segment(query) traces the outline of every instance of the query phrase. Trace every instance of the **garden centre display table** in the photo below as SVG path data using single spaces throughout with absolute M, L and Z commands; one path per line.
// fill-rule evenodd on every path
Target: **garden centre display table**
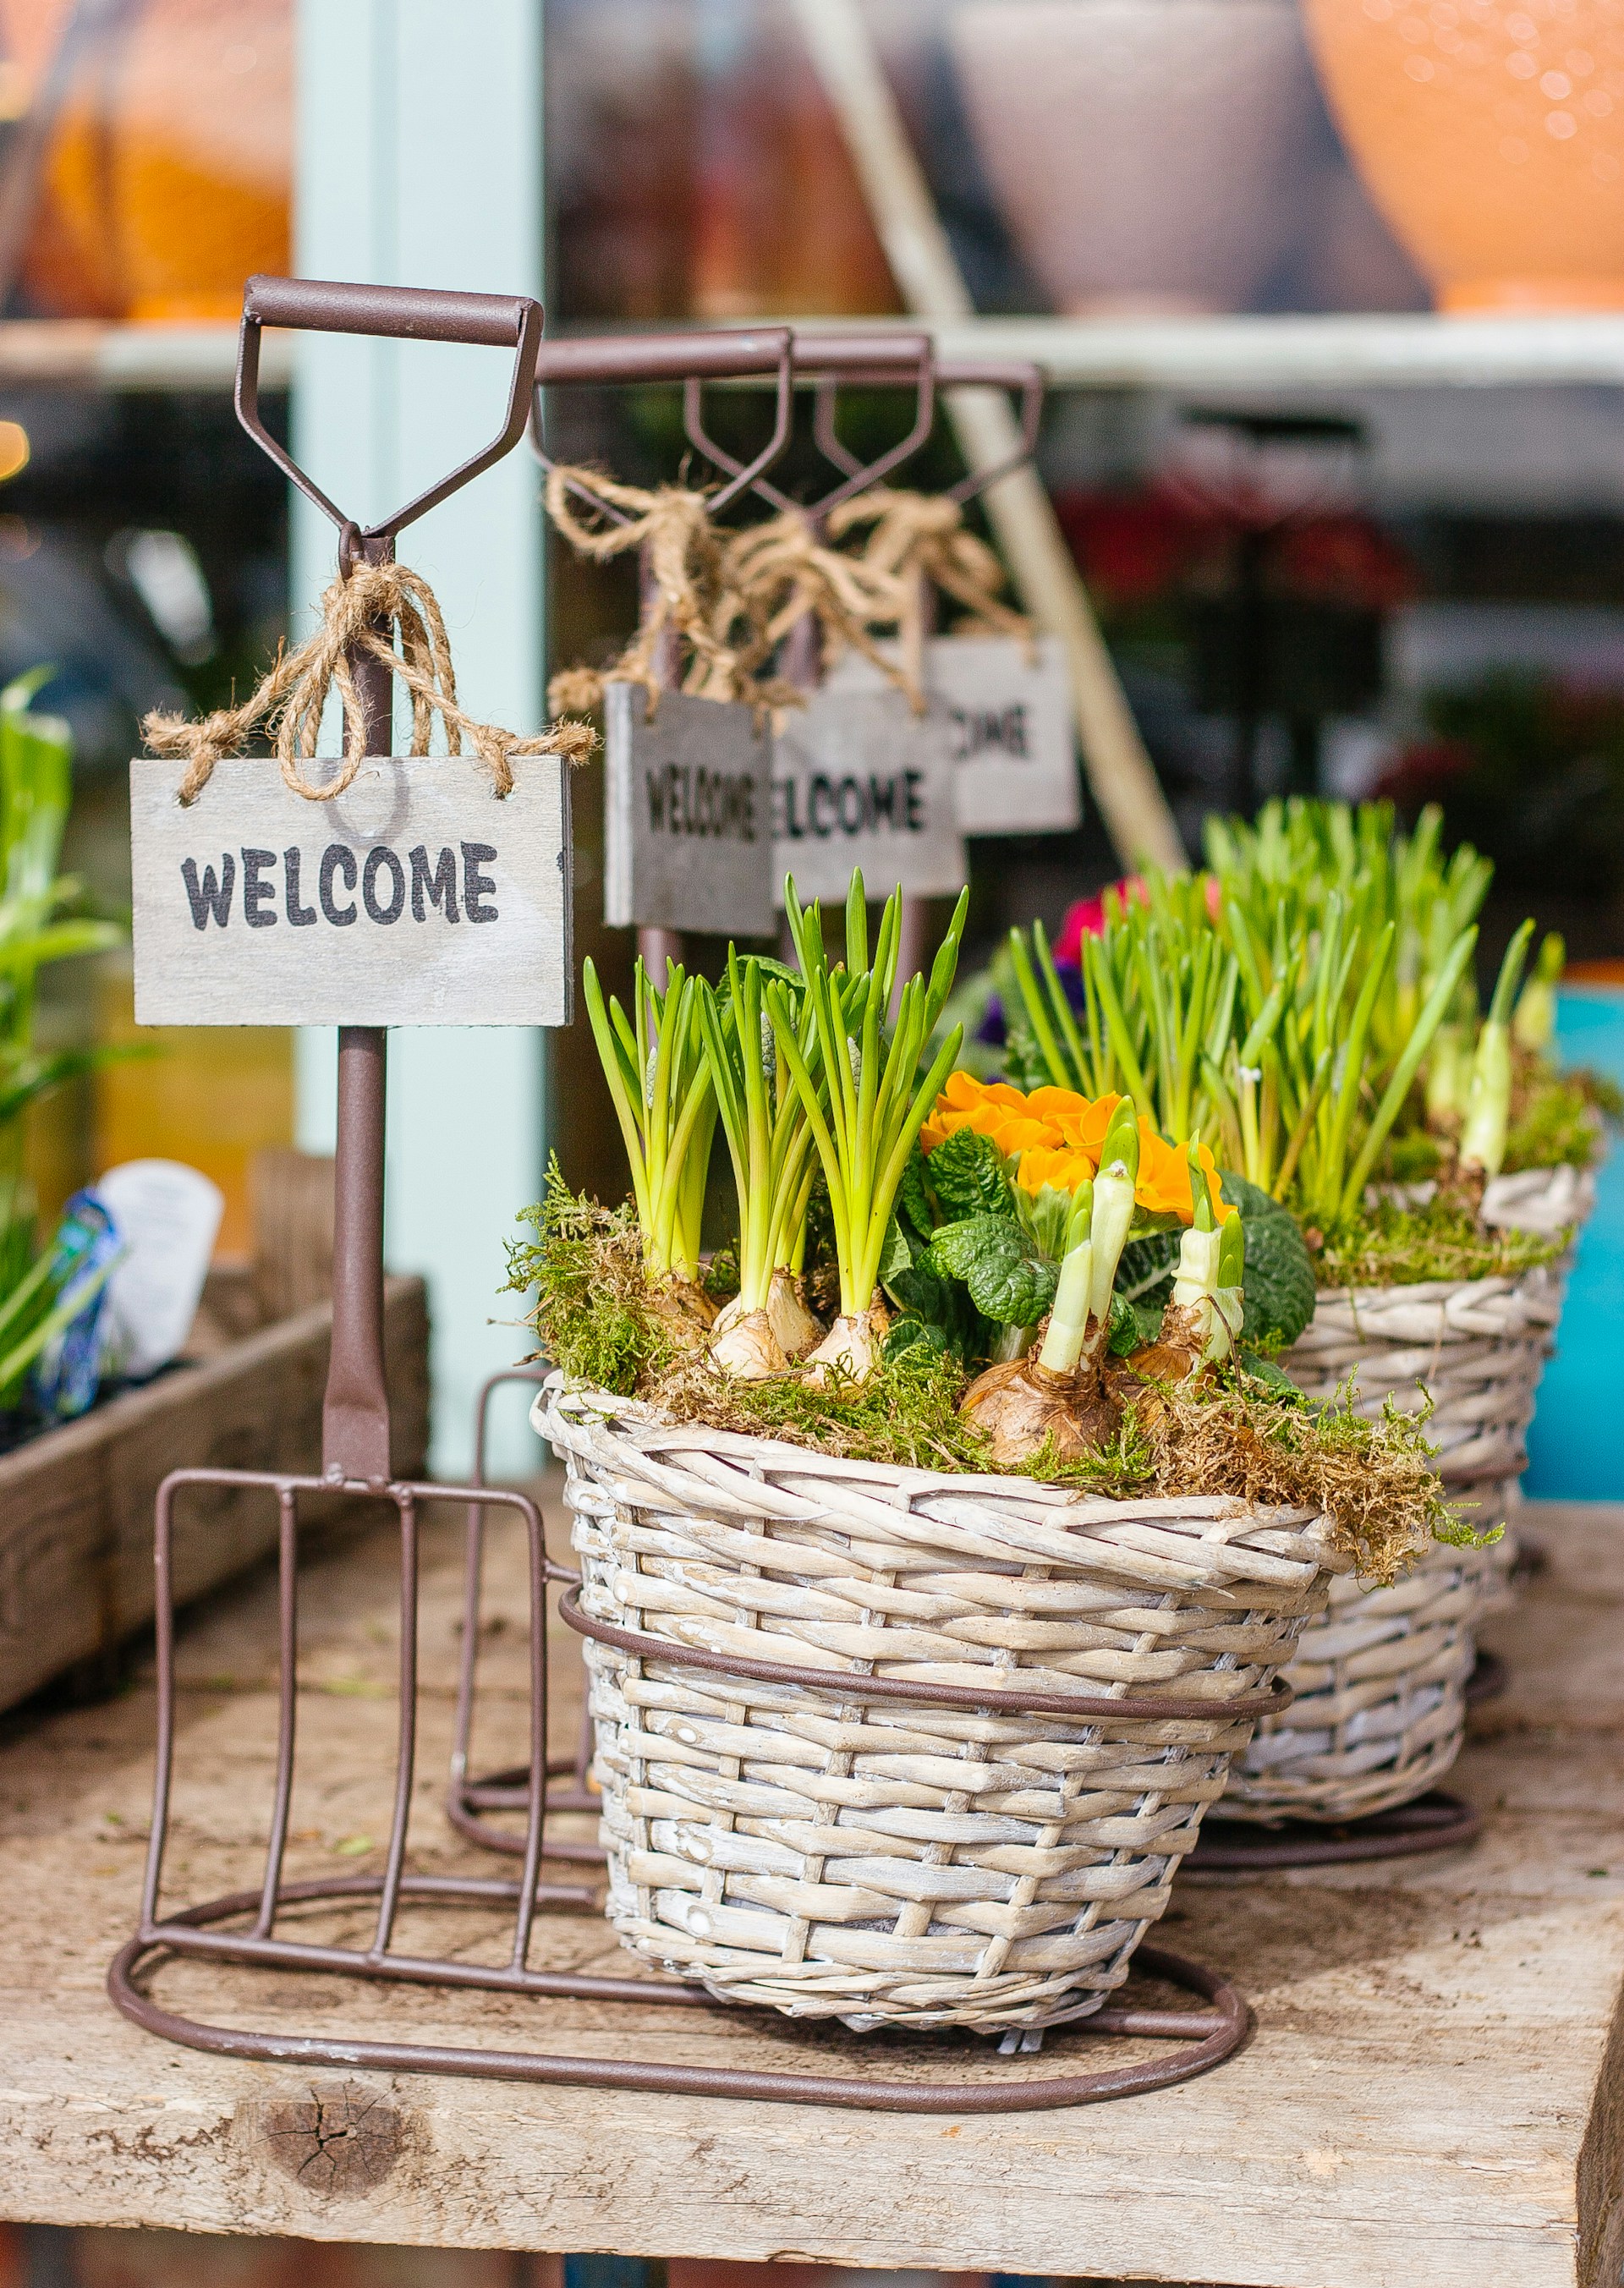
M 1509 1693 L 1480 1712 L 1458 1783 L 1485 1816 L 1483 1840 L 1469 1855 L 1260 1879 L 1233 1888 L 1181 1882 L 1166 1938 L 1236 1978 L 1258 2014 L 1250 2047 L 1203 2079 L 1111 2106 L 959 2119 L 324 2070 L 211 2058 L 153 2039 L 114 2013 L 102 1981 L 133 1919 L 148 1803 L 153 1709 L 146 1682 L 99 1707 L 12 1715 L 0 1731 L 0 2209 L 12 2219 L 553 2251 L 590 2250 L 1322 2288 L 1530 2288 L 1616 2281 L 1624 2251 L 1624 2033 L 1613 2028 L 1624 1952 L 1624 1505 L 1540 1505 L 1528 1521 L 1550 1564 L 1489 1637 L 1511 1664 Z M 610 2018 L 600 2005 L 353 1985 L 197 1962 L 165 1967 L 155 1990 L 187 2015 L 271 2028 L 782 2067 L 824 2066 L 853 2038 L 722 2010 Z M 289 1879 L 376 1867 L 392 1762 L 395 1551 L 391 1533 L 354 1529 L 312 1547 L 304 1591 L 306 1677 Z M 258 1879 L 275 1743 L 275 1585 L 256 1576 L 184 1625 L 172 1881 L 195 1899 Z M 454 1689 L 462 1521 L 431 1512 L 424 1562 L 424 1687 L 413 1850 L 422 1867 L 488 1870 L 442 1813 Z M 522 1606 L 516 1559 L 493 1533 L 486 1664 L 496 1687 L 485 1757 L 500 1756 L 503 1708 L 521 1717 Z M 601 1923 L 541 1917 L 534 1959 L 615 1970 L 624 1960 Z M 976 2047 L 970 2070 L 1041 2074 L 1048 2062 Z M 553 1712 L 561 1747 L 576 1721 L 564 1688 Z M 566 1633 L 556 1666 L 561 1686 L 579 1672 Z M 563 1546 L 561 1505 L 545 1491 L 550 1538 Z

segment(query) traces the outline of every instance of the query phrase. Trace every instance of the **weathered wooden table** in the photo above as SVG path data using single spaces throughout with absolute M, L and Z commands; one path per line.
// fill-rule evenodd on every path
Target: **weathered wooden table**
M 1624 2039 L 1614 2025 L 1624 1948 L 1624 1506 L 1548 1505 L 1530 1513 L 1551 1565 L 1489 1636 L 1513 1666 L 1509 1695 L 1480 1712 L 1458 1782 L 1487 1815 L 1477 1848 L 1434 1862 L 1180 1887 L 1165 1936 L 1237 1978 L 1257 2010 L 1251 2046 L 1212 2076 L 1151 2096 L 1075 2111 L 954 2120 L 411 2077 L 322 2076 L 172 2049 L 122 2021 L 103 1995 L 105 1965 L 133 1924 L 147 1802 L 153 1706 L 145 1681 L 94 1709 L 20 1712 L 0 1726 L 0 2211 L 18 2220 L 286 2233 L 328 2239 L 751 2258 L 1328 2288 L 1537 2288 L 1617 2282 L 1624 2252 Z M 372 1988 L 194 1964 L 163 1971 L 157 1990 L 179 2009 L 238 2024 L 778 2065 L 824 2064 L 845 2037 L 714 2012 L 609 2016 L 602 2006 Z M 385 1535 L 353 1533 L 313 1553 L 305 1599 L 307 1672 L 290 1876 L 377 1865 L 393 1748 L 394 1545 Z M 185 1632 L 174 1884 L 195 1900 L 255 1880 L 268 1807 L 275 1604 L 259 1577 L 195 1613 Z M 412 1844 L 420 1865 L 452 1870 L 480 1859 L 442 1815 L 460 1557 L 458 1519 L 442 1511 L 427 1538 L 422 1756 Z M 498 1546 L 487 1648 L 496 1696 L 482 1747 L 493 1761 L 517 1747 L 521 1631 L 512 1554 Z M 601 1925 L 549 1920 L 537 1955 L 584 1967 L 617 1961 Z M 1046 2060 L 988 2060 L 978 2070 L 1043 2071 Z

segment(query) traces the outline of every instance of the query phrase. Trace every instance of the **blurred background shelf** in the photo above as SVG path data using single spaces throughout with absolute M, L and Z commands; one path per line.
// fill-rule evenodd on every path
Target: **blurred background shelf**
M 235 322 L 195 324 L 125 324 L 73 319 L 22 319 L 0 322 L 0 386 L 56 385 L 118 391 L 178 392 L 230 390 L 235 379 L 238 330 Z M 291 379 L 291 341 L 285 335 L 268 333 L 263 338 L 261 386 L 286 390 Z
M 818 319 L 819 328 L 869 331 L 890 324 L 905 332 L 927 323 L 943 357 L 982 355 L 1036 361 L 1056 388 L 1275 391 L 1283 388 L 1615 386 L 1624 383 L 1624 315 L 1440 316 L 1429 314 L 1282 314 L 1087 317 L 991 316 L 954 320 Z
M 996 315 L 928 322 L 943 357 L 982 355 L 1037 361 L 1055 388 L 1173 391 L 1405 388 L 1612 387 L 1624 385 L 1624 315 L 1451 317 L 1422 314 L 1282 314 L 1076 317 Z M 118 324 L 76 319 L 0 321 L 0 385 L 57 385 L 131 392 L 229 391 L 235 375 L 235 324 Z M 285 390 L 293 379 L 291 338 L 270 332 L 261 354 L 263 385 Z M 823 330 L 919 330 L 918 319 L 808 315 L 799 322 Z

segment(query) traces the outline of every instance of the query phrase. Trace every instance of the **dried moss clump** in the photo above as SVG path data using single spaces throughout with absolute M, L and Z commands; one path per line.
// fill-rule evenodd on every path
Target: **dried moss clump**
M 1571 1243 L 1571 1232 L 1542 1235 L 1483 1225 L 1465 1203 L 1443 1194 L 1424 1207 L 1412 1209 L 1380 1203 L 1326 1234 L 1315 1260 L 1316 1279 L 1322 1288 L 1385 1287 L 1429 1282 L 1516 1276 L 1561 1256 Z
M 1386 1585 L 1420 1554 L 1431 1538 L 1472 1547 L 1500 1538 L 1500 1529 L 1480 1537 L 1458 1520 L 1445 1498 L 1424 1432 L 1427 1414 L 1405 1415 L 1389 1399 L 1379 1424 L 1357 1413 L 1346 1390 L 1333 1402 L 1318 1404 L 1238 1370 L 1205 1384 L 1154 1387 L 1142 1411 L 1156 1490 L 1234 1496 L 1249 1505 L 1294 1506 L 1321 1511 L 1361 1577 Z

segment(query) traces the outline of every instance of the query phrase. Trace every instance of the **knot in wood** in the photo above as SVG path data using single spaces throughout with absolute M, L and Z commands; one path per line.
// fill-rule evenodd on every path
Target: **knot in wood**
M 390 2093 L 346 2079 L 314 2081 L 272 2099 L 251 2101 L 247 2142 L 252 2152 L 322 2198 L 365 2197 L 379 2187 L 394 2170 L 406 2142 L 406 2119 Z

